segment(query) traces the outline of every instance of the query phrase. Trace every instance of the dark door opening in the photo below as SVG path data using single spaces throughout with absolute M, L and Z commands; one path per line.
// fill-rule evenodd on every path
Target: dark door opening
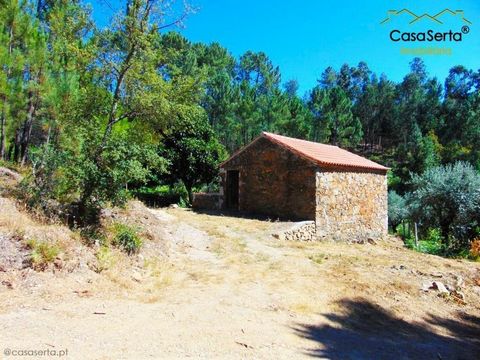
M 227 170 L 226 189 L 226 204 L 228 209 L 238 210 L 239 200 L 239 170 Z

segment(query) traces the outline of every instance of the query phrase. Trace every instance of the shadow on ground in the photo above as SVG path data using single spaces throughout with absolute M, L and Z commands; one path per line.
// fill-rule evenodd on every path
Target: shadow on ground
M 324 315 L 327 319 L 331 321 L 333 325 L 305 325 L 299 324 L 293 327 L 297 335 L 318 342 L 318 347 L 306 351 L 310 356 L 332 359 L 434 359 L 440 360 L 453 359 L 480 359 L 480 318 L 465 314 L 458 314 L 458 319 L 443 319 L 430 315 L 421 322 L 410 323 L 398 318 L 391 312 L 362 298 L 341 300 L 338 304 L 341 309 L 338 313 L 332 313 Z M 434 328 L 446 331 L 446 335 L 440 335 L 434 332 Z

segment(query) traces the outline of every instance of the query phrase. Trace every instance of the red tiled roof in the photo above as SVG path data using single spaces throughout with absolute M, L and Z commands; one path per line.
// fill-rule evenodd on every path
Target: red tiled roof
M 266 132 L 263 132 L 262 135 L 246 146 L 235 153 L 226 161 L 221 164 L 221 167 L 231 159 L 237 156 L 252 144 L 262 137 L 270 140 L 275 143 L 296 153 L 322 166 L 335 167 L 342 167 L 356 169 L 362 169 L 386 171 L 390 169 L 379 164 L 358 155 L 352 153 L 337 146 L 329 145 L 293 138 L 287 137 Z
M 386 171 L 390 169 L 365 158 L 340 148 L 337 146 L 323 144 L 299 139 L 287 137 L 270 133 L 264 132 L 263 131 L 262 136 L 307 158 L 321 165 L 331 166 L 348 167 L 360 169 L 382 170 Z

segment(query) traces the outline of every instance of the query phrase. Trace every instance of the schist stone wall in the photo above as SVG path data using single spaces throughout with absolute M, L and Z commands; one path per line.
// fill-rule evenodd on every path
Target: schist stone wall
M 265 138 L 260 138 L 223 165 L 221 171 L 222 184 L 220 192 L 220 207 L 225 209 L 227 194 L 227 176 L 229 170 L 238 171 L 238 210 L 250 213 L 301 221 L 315 220 L 315 239 L 326 239 L 353 241 L 382 237 L 387 234 L 387 181 L 385 171 L 379 170 L 351 170 L 351 168 L 325 168 L 299 155 L 294 151 L 279 145 Z M 311 240 L 313 237 L 310 230 L 304 240 Z M 296 230 L 293 237 L 298 238 Z
M 351 241 L 369 238 L 378 238 L 387 234 L 388 227 L 387 179 L 384 172 L 375 173 L 367 172 L 331 171 L 320 171 L 316 173 L 316 222 L 317 238 L 322 239 L 344 240 Z
M 239 199 L 238 210 L 294 220 L 315 220 L 315 176 L 316 168 L 315 164 L 276 144 L 264 138 L 260 138 L 241 153 L 225 163 L 221 172 L 224 198 L 227 191 L 226 186 L 226 175 L 229 170 L 239 170 Z
M 193 199 L 192 207 L 195 209 L 204 210 L 218 210 L 221 208 L 222 200 L 222 194 L 218 193 L 195 193 Z

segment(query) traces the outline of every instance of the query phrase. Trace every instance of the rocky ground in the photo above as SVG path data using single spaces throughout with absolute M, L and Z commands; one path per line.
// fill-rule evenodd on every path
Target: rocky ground
M 314 357 L 336 359 L 477 359 L 480 352 L 480 264 L 415 253 L 405 248 L 399 240 L 391 238 L 372 244 L 313 243 L 278 239 L 271 235 L 287 228 L 290 224 L 210 214 L 202 214 L 180 209 L 147 209 L 139 203 L 132 203 L 127 210 L 106 212 L 105 217 L 132 223 L 140 229 L 145 239 L 142 251 L 131 258 L 116 250 L 107 251 L 79 244 L 79 239 L 67 229 L 41 226 L 4 200 L 0 213 L 0 349 L 68 350 L 68 359 L 174 359 L 183 358 L 252 359 L 285 359 Z M 56 264 L 43 271 L 35 271 L 28 266 L 28 252 L 15 233 L 18 229 L 25 236 L 56 233 L 65 252 Z M 17 220 L 12 223 L 5 215 L 7 207 Z

